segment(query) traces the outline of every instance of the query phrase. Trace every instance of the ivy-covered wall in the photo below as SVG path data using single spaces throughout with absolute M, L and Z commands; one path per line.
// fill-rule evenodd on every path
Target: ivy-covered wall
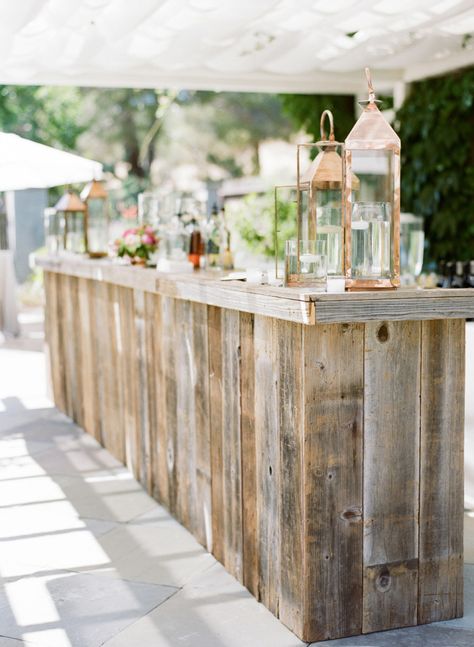
M 468 68 L 455 73 L 418 82 L 412 85 L 409 96 L 397 114 L 398 129 L 402 143 L 402 209 L 425 217 L 425 230 L 428 241 L 427 257 L 431 260 L 451 259 L 456 260 L 474 260 L 474 68 Z

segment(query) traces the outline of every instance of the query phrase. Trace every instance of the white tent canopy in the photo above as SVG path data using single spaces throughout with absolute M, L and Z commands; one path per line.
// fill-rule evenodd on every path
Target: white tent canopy
M 358 93 L 365 85 L 360 70 L 367 65 L 371 66 L 377 90 L 392 89 L 397 82 L 407 82 L 474 63 L 474 43 L 469 34 L 474 31 L 474 6 L 472 0 L 140 0 L 134 3 L 127 0 L 0 0 L 0 83 L 23 84 L 59 84 L 91 86 L 157 87 L 321 93 L 328 92 Z
M 95 178 L 99 179 L 102 175 L 102 164 L 88 159 L 25 139 L 13 134 L 0 133 L 0 191 L 18 190 L 30 188 L 44 188 L 81 182 L 87 182 Z

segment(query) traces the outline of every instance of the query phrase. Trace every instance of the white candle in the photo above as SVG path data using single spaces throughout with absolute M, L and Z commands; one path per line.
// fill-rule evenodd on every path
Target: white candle
M 327 293 L 345 293 L 345 277 L 341 277 L 327 276 Z
M 303 263 L 314 263 L 318 262 L 320 257 L 318 255 L 309 253 L 305 253 L 300 255 L 300 262 Z

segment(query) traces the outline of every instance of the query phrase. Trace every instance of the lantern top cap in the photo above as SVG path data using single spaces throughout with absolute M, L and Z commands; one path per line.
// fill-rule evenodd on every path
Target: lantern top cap
M 381 103 L 375 97 L 375 92 L 373 86 L 369 68 L 365 68 L 366 77 L 368 82 L 369 96 L 368 101 L 360 103 L 364 108 L 362 113 L 345 140 L 345 145 L 347 149 L 355 149 L 359 148 L 372 149 L 400 149 L 400 139 L 378 108 L 377 103 Z
M 86 206 L 81 200 L 77 194 L 70 190 L 67 190 L 61 197 L 56 204 L 54 208 L 58 211 L 71 212 L 83 212 L 86 210 Z
M 107 199 L 108 195 L 101 181 L 93 180 L 86 185 L 82 191 L 80 195 L 81 199 L 84 201 L 91 199 Z

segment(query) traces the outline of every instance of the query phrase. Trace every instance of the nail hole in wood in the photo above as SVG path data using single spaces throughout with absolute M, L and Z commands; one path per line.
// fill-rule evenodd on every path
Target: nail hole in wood
M 269 466 L 269 475 L 272 476 L 272 466 Z
M 382 343 L 386 342 L 389 338 L 389 333 L 388 328 L 386 324 L 382 324 L 379 328 L 377 332 L 377 336 L 378 340 Z

